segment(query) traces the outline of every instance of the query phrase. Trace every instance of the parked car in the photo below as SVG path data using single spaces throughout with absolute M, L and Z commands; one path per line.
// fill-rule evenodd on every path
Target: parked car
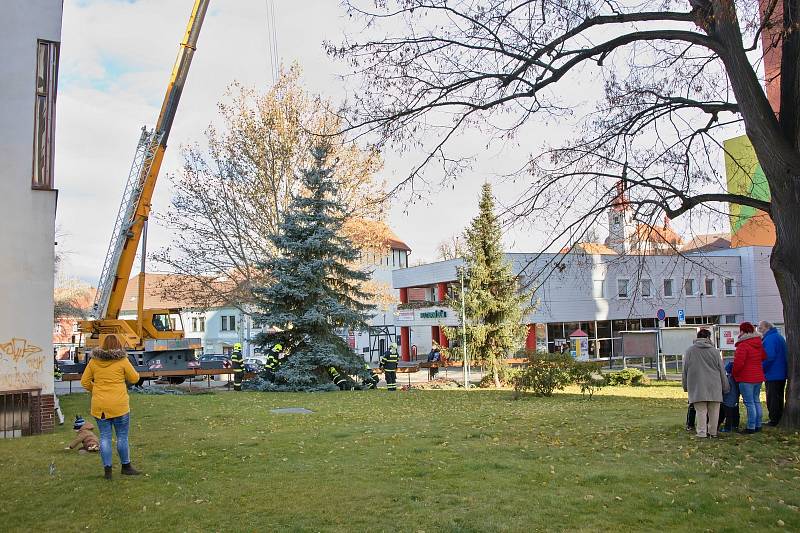
M 199 358 L 202 369 L 228 369 L 233 367 L 229 356 L 224 354 L 204 354 Z

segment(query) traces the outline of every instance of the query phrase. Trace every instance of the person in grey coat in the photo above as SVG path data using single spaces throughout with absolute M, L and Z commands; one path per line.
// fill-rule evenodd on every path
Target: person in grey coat
M 721 355 L 712 343 L 710 330 L 700 329 L 693 344 L 685 353 L 682 382 L 684 391 L 688 392 L 688 401 L 695 406 L 696 414 L 696 435 L 700 438 L 710 437 L 717 438 L 717 434 L 720 406 L 723 398 L 723 394 L 729 392 L 730 386 L 725 372 Z

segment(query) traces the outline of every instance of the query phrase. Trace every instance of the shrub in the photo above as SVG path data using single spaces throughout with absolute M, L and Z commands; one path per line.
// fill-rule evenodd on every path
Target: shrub
M 539 352 L 528 356 L 528 365 L 511 380 L 517 394 L 527 390 L 539 396 L 551 396 L 555 390 L 563 390 L 567 385 L 576 384 L 580 386 L 582 394 L 592 396 L 596 389 L 605 384 L 599 376 L 599 363 L 578 362 L 570 356 L 565 354 L 552 354 Z
M 644 372 L 635 368 L 627 368 L 619 371 L 610 372 L 605 375 L 605 381 L 607 385 L 612 386 L 618 385 L 629 386 L 642 386 L 649 385 L 650 380 Z
M 605 380 L 600 370 L 602 363 L 596 362 L 580 362 L 574 361 L 571 370 L 571 382 L 579 386 L 582 394 L 591 398 L 596 390 L 605 386 Z

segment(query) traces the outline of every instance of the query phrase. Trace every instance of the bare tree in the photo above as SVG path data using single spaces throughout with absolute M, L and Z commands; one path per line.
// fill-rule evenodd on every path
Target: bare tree
M 575 104 L 562 98 L 577 77 L 598 79 L 603 85 L 595 107 L 569 141 L 533 155 L 523 170 L 531 175 L 527 188 L 508 210 L 520 217 L 537 217 L 548 222 L 553 238 L 580 238 L 608 207 L 616 182 L 622 181 L 639 216 L 652 219 L 724 214 L 729 202 L 767 212 L 775 223 L 777 239 L 770 261 L 782 298 L 791 356 L 787 411 L 782 423 L 789 427 L 800 428 L 800 217 L 796 216 L 800 187 L 800 32 L 800 3 L 796 0 L 644 0 L 638 3 L 601 0 L 348 0 L 349 13 L 365 18 L 369 28 L 366 39 L 328 46 L 329 54 L 348 60 L 363 81 L 350 119 L 352 131 L 378 136 L 378 143 L 410 148 L 426 141 L 426 155 L 408 176 L 410 184 L 434 161 L 455 172 L 463 164 L 447 147 L 466 129 L 483 128 L 488 135 L 507 137 L 534 119 L 551 123 L 569 114 Z M 723 138 L 742 129 L 748 134 L 770 186 L 771 202 L 729 192 L 716 163 Z M 759 79 L 760 64 L 764 56 L 778 59 L 780 68 L 767 69 L 768 79 Z M 780 85 L 772 109 L 763 82 Z M 395 34 L 379 34 L 391 27 Z
M 443 241 L 438 244 L 436 249 L 437 257 L 438 259 L 443 261 L 460 258 L 464 256 L 464 236 L 457 234 L 448 239 Z
M 192 304 L 205 308 L 220 303 L 241 306 L 251 300 L 250 287 L 265 275 L 259 264 L 273 255 L 274 250 L 268 236 L 276 232 L 293 194 L 301 194 L 298 176 L 311 162 L 311 146 L 325 135 L 331 147 L 329 158 L 337 170 L 338 192 L 352 220 L 361 222 L 346 224 L 344 229 L 360 247 L 367 249 L 384 246 L 383 233 L 385 226 L 373 222 L 383 219 L 385 188 L 375 177 L 382 167 L 381 155 L 373 149 L 362 150 L 354 142 L 346 143 L 337 133 L 341 128 L 341 123 L 330 103 L 307 93 L 301 85 L 299 66 L 282 72 L 275 85 L 265 94 L 234 84 L 231 88 L 226 102 L 218 104 L 224 126 L 222 132 L 210 126 L 206 133 L 208 150 L 193 146 L 185 149 L 183 170 L 171 177 L 174 193 L 170 208 L 157 216 L 177 235 L 170 246 L 155 253 L 153 258 L 167 270 L 182 275 L 168 278 L 161 291 L 183 301 L 187 282 L 193 287 Z

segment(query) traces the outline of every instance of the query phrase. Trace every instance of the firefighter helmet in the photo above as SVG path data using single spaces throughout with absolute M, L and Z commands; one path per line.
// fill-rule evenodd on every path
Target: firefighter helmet
M 282 351 L 283 348 L 281 344 L 279 343 L 278 343 L 273 346 L 272 351 L 277 353 L 278 352 Z
M 235 343 L 233 346 L 234 351 L 241 351 L 242 347 L 242 344 L 240 343 Z

